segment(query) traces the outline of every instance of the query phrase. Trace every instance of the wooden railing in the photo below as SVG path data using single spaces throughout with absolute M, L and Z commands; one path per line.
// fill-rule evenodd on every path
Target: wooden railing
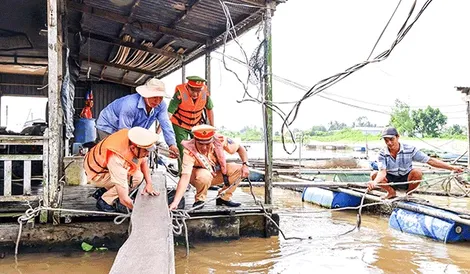
M 43 171 L 41 175 L 42 187 L 43 188 L 49 184 L 47 184 L 48 178 L 48 145 L 47 138 L 40 136 L 28 136 L 6 135 L 0 135 L 0 146 L 6 146 L 4 147 L 8 152 L 8 148 L 11 148 L 12 152 L 6 153 L 0 152 L 0 162 L 3 162 L 4 169 L 3 174 L 3 195 L 0 195 L 0 201 L 27 201 L 42 199 L 42 195 L 47 195 L 47 191 L 42 190 L 32 195 L 32 189 L 31 185 L 32 177 L 32 161 L 42 161 Z M 13 161 L 22 161 L 24 166 L 23 171 L 23 190 L 21 195 L 12 195 L 13 177 Z M 42 154 L 19 154 L 15 152 L 12 146 L 42 146 Z

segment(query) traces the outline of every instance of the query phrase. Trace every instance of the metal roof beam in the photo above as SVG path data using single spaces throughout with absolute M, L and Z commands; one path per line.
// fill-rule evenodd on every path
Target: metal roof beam
M 143 45 L 136 43 L 122 41 L 122 40 L 85 31 L 81 34 L 86 37 L 89 37 L 94 40 L 111 44 L 120 46 L 124 46 L 135 50 L 139 50 L 153 54 L 164 55 L 162 56 L 168 57 L 174 59 L 182 59 L 183 55 L 176 53 L 157 48 L 153 47 L 147 47 Z
M 134 87 L 138 86 L 137 84 L 126 82 L 121 81 L 118 79 L 116 79 L 108 77 L 102 77 L 98 75 L 94 74 L 89 74 L 93 77 L 103 81 L 107 81 L 108 82 L 117 84 L 122 85 Z M 86 77 L 86 75 L 84 74 L 80 74 L 82 75 Z
M 81 55 L 80 58 L 83 61 L 88 61 L 88 60 L 92 63 L 93 63 L 105 66 L 118 68 L 120 69 L 127 70 L 139 73 L 148 75 L 155 76 L 158 74 L 156 73 L 151 71 L 139 69 L 138 68 L 130 67 L 125 65 L 117 64 L 106 61 L 98 60 L 93 58 L 89 58 L 86 56 Z
M 255 5 L 261 7 L 266 7 L 266 1 L 264 0 L 239 0 L 237 1 L 242 2 L 248 4 Z
M 128 17 L 117 13 L 94 7 L 83 4 L 79 4 L 72 1 L 68 0 L 67 3 L 68 8 L 74 10 L 84 13 L 96 16 L 104 19 L 123 24 L 128 24 Z M 144 30 L 145 29 L 161 33 L 175 37 L 187 40 L 201 44 L 205 44 L 207 39 L 206 37 L 199 36 L 192 34 L 186 32 L 180 31 L 153 23 L 149 22 L 140 21 L 140 24 Z

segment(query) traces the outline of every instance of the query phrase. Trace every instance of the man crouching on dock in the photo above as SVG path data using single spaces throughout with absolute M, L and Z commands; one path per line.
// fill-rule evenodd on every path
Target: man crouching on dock
M 145 178 L 146 184 L 142 194 L 147 193 L 150 195 L 158 195 L 159 193 L 154 191 L 147 162 L 147 157 L 150 151 L 156 150 L 155 143 L 158 139 L 158 135 L 150 130 L 140 127 L 134 127 L 130 129 L 122 129 L 107 137 L 92 148 L 86 155 L 84 161 L 84 166 L 87 176 L 88 182 L 105 189 L 104 194 L 97 198 L 97 208 L 105 212 L 128 211 L 123 206 L 133 210 L 133 203 L 129 195 L 129 188 L 136 188 Z
M 384 139 L 386 146 L 380 153 L 378 157 L 378 165 L 379 171 L 373 171 L 371 174 L 371 180 L 368 184 L 368 190 L 370 191 L 378 186 L 388 192 L 384 199 L 390 199 L 396 197 L 396 190 L 401 189 L 406 190 L 407 194 L 411 194 L 412 191 L 418 187 L 422 179 L 423 175 L 422 170 L 412 167 L 412 162 L 416 161 L 429 164 L 433 167 L 445 169 L 459 173 L 464 171 L 462 167 L 452 166 L 437 159 L 430 157 L 413 146 L 400 143 L 398 131 L 393 127 L 387 127 L 382 132 L 381 137 Z M 403 182 L 417 181 L 413 183 L 405 183 Z M 388 184 L 391 183 L 399 183 L 397 184 Z
M 241 179 L 248 177 L 249 173 L 247 152 L 244 147 L 238 144 L 231 139 L 215 133 L 215 128 L 208 125 L 197 125 L 192 128 L 193 139 L 181 142 L 184 148 L 184 155 L 182 161 L 182 167 L 181 176 L 176 191 L 174 201 L 170 204 L 169 209 L 175 210 L 187 187 L 190 182 L 196 189 L 195 202 L 192 207 L 203 208 L 207 195 L 207 191 L 210 186 L 224 183 L 224 187 L 219 190 L 219 195 L 223 192 L 226 194 L 216 199 L 216 205 L 221 205 L 231 207 L 237 207 L 242 204 L 231 201 L 231 197 Z M 227 163 L 224 152 L 231 154 L 238 153 L 242 164 L 232 163 Z

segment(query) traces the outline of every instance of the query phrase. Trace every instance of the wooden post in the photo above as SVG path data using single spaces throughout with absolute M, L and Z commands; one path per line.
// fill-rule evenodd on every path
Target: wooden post
M 466 102 L 467 106 L 467 114 L 468 118 L 467 123 L 467 132 L 468 152 L 468 156 L 467 167 L 470 168 L 470 94 L 469 96 L 470 91 L 470 87 L 456 87 L 457 91 L 461 91 L 464 96 L 464 101 Z
M 43 146 L 43 199 L 43 205 L 45 206 L 49 206 L 49 128 L 46 128 L 43 137 L 44 137 Z M 47 217 L 47 211 L 41 211 L 40 214 L 40 223 L 46 223 L 48 218 Z
M 266 0 L 266 8 L 264 26 L 265 49 L 264 50 L 264 81 L 263 83 L 264 99 L 267 103 L 272 101 L 272 44 L 271 23 L 272 9 L 274 6 L 272 0 Z M 265 148 L 265 204 L 272 204 L 272 177 L 273 145 L 273 127 L 272 110 L 263 103 Z
M 56 199 L 58 192 L 58 186 L 60 173 L 60 159 L 62 154 L 61 147 L 61 119 L 62 117 L 60 109 L 60 80 L 62 76 L 62 49 L 61 40 L 59 34 L 61 20 L 59 10 L 59 3 L 63 0 L 47 0 L 47 7 L 48 45 L 48 104 L 49 108 L 48 121 L 49 134 L 48 144 L 49 158 L 48 156 L 49 166 L 49 176 L 48 185 L 44 185 L 44 188 L 48 188 L 48 197 L 44 197 L 44 206 L 53 206 L 53 203 Z

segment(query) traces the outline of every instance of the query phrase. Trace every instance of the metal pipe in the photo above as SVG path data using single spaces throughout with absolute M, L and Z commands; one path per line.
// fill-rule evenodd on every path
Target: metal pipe
M 207 51 L 205 55 L 205 73 L 206 85 L 210 93 L 211 91 L 211 52 L 209 51 Z M 208 47 L 210 44 L 211 43 L 206 43 L 206 47 Z
M 437 211 L 432 209 L 417 206 L 417 204 L 413 203 L 407 203 L 399 201 L 392 202 L 396 207 L 407 210 L 427 215 L 441 219 L 445 219 L 450 220 L 463 224 L 470 225 L 470 219 L 466 219 L 462 218 L 458 215 L 448 212 Z M 361 193 L 347 189 L 339 188 L 334 191 L 337 191 L 352 195 L 352 196 L 361 197 L 366 194 L 366 199 L 374 201 L 384 201 L 379 197 L 367 194 Z M 427 205 L 433 207 L 440 209 L 440 208 L 431 205 Z M 460 214 L 463 215 L 465 214 Z
M 182 63 L 181 68 L 182 83 L 185 83 L 186 81 L 186 68 L 184 62 L 184 57 L 182 57 L 181 60 Z

